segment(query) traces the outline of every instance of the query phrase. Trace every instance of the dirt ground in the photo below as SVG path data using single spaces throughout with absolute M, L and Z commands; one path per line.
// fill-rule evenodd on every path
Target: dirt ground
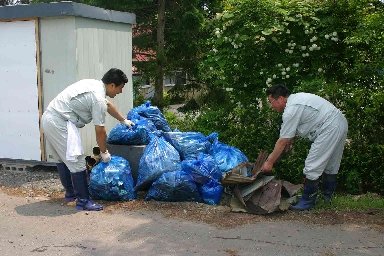
M 264 216 L 245 213 L 238 213 L 232 212 L 228 204 L 229 195 L 225 195 L 221 205 L 215 206 L 193 202 L 179 202 L 173 203 L 169 202 L 147 201 L 143 200 L 144 195 L 139 194 L 138 199 L 133 201 L 115 202 L 100 201 L 104 206 L 104 212 L 128 212 L 156 212 L 161 214 L 167 218 L 180 219 L 209 224 L 219 228 L 232 228 L 238 226 L 260 222 L 271 221 L 296 221 L 308 223 L 324 225 L 345 224 L 356 224 L 369 226 L 381 232 L 384 231 L 384 209 L 372 209 L 361 211 L 349 211 L 321 210 L 298 212 L 287 211 Z M 54 169 L 45 168 L 27 171 L 5 170 L 0 170 L 0 189 L 4 192 L 9 195 L 24 197 L 48 197 L 51 201 L 56 203 L 63 201 L 63 194 L 61 185 L 59 181 L 57 173 Z

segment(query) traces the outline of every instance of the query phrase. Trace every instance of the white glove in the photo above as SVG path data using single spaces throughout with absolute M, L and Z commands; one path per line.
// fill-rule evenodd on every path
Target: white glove
M 127 119 L 123 119 L 125 120 L 121 121 L 121 124 L 123 124 L 130 128 L 135 125 L 133 122 Z
M 108 153 L 108 149 L 107 151 L 103 153 L 102 151 L 100 154 L 100 155 L 102 159 L 102 160 L 104 163 L 108 163 L 111 159 L 111 156 L 109 152 Z

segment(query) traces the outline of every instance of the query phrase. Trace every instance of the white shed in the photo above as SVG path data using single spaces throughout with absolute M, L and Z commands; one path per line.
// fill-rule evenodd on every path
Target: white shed
M 71 2 L 56 2 L 0 7 L 0 154 L 0 158 L 45 161 L 51 162 L 55 161 L 45 145 L 42 131 L 40 127 L 40 119 L 43 112 L 51 100 L 68 85 L 81 79 L 88 78 L 101 79 L 102 75 L 112 67 L 120 68 L 127 74 L 129 81 L 124 88 L 123 93 L 112 100 L 125 115 L 133 105 L 132 72 L 132 26 L 136 18 L 134 14 L 107 10 L 87 5 Z M 94 128 L 93 124 L 88 124 L 81 132 L 84 148 L 87 154 L 92 154 L 92 148 L 96 145 Z M 107 115 L 107 132 L 116 125 L 116 120 Z

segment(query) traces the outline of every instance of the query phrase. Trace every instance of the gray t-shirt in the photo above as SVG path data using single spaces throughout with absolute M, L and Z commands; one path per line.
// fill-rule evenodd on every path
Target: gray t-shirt
M 79 128 L 93 121 L 93 125 L 104 126 L 107 107 L 107 103 L 105 87 L 102 81 L 91 79 L 83 79 L 69 86 L 53 99 L 47 108 L 47 111 L 50 111 L 54 114 L 59 116 L 65 120 L 68 120 L 75 124 Z
M 297 93 L 289 96 L 284 110 L 282 119 L 283 121 L 280 131 L 280 138 L 292 138 L 297 135 L 304 138 L 308 138 L 309 140 L 314 141 L 319 133 L 337 116 L 340 112 L 332 103 L 316 95 L 308 93 Z

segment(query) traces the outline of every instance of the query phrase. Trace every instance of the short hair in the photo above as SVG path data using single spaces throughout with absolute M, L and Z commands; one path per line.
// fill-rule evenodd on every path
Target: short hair
M 126 75 L 122 70 L 115 68 L 111 68 L 110 70 L 105 73 L 102 79 L 101 79 L 104 84 L 108 84 L 113 83 L 118 86 L 123 85 L 128 82 L 128 79 Z
M 272 95 L 270 96 L 276 99 L 280 96 L 287 97 L 291 94 L 289 89 L 283 84 L 277 84 L 268 88 L 266 91 L 267 96 Z

